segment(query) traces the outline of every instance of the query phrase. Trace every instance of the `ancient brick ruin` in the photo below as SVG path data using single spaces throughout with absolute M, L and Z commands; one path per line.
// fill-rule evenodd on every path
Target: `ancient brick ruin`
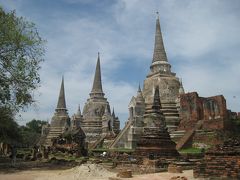
M 231 129 L 232 125 L 231 117 L 229 115 L 229 111 L 227 110 L 225 98 L 221 95 L 209 97 L 199 97 L 198 92 L 192 92 L 190 93 L 183 93 L 179 94 L 178 103 L 179 116 L 180 122 L 177 131 L 173 132 L 171 136 L 177 143 L 177 149 L 185 148 L 192 146 L 193 142 L 202 143 L 210 145 L 214 145 L 220 143 L 222 140 L 218 136 L 218 131 L 225 131 Z
M 69 128 L 70 128 L 70 118 L 67 112 L 66 102 L 65 97 L 64 80 L 62 77 L 62 81 L 59 96 L 57 106 L 55 110 L 54 116 L 52 118 L 51 123 L 49 127 L 43 127 L 46 129 L 42 131 L 48 134 L 44 134 L 42 135 L 47 137 L 46 138 L 42 143 L 46 146 L 51 146 L 52 144 L 52 139 L 55 138 L 59 137 L 62 134 Z
M 142 132 L 137 143 L 137 145 L 135 153 L 136 154 L 141 157 L 147 157 L 150 159 L 156 159 L 164 157 L 175 157 L 179 156 L 179 154 L 176 149 L 176 144 L 171 139 L 166 127 L 165 117 L 164 116 L 160 109 L 161 107 L 160 99 L 159 94 L 159 88 L 158 86 L 155 88 L 153 102 L 146 109 L 145 114 L 144 112 L 143 128 Z
M 203 160 L 197 164 L 197 165 L 194 170 L 194 177 L 197 178 L 215 178 L 236 179 L 240 179 L 240 141 L 238 140 L 230 140 L 225 142 L 221 145 L 219 145 L 207 151 Z
M 209 130 L 228 129 L 229 125 L 228 113 L 227 111 L 225 98 L 222 95 L 204 98 L 205 97 L 199 97 L 197 92 L 190 92 L 192 93 L 181 94 L 180 97 L 180 111 L 179 109 L 180 123 L 178 129 L 179 130 L 189 130 L 193 128 L 195 124 L 199 121 L 203 121 L 202 128 L 202 129 Z
M 128 106 L 129 112 L 129 117 L 125 124 L 124 128 L 120 131 L 120 122 L 114 111 L 111 112 L 110 104 L 105 96 L 102 86 L 100 62 L 100 56 L 98 55 L 94 79 L 92 89 L 81 113 L 79 106 L 77 112 L 70 119 L 67 113 L 64 91 L 64 85 L 62 80 L 61 88 L 58 103 L 55 114 L 52 120 L 50 127 L 46 127 L 45 131 L 47 136 L 45 145 L 50 145 L 51 139 L 67 132 L 74 132 L 74 129 L 78 128 L 82 129 L 85 136 L 81 136 L 88 142 L 88 149 L 108 148 L 113 150 L 120 149 L 126 149 L 132 151 L 131 157 L 135 158 L 139 162 L 134 165 L 143 172 L 158 172 L 160 168 L 166 168 L 170 162 L 180 158 L 179 149 L 192 146 L 194 141 L 201 142 L 212 145 L 220 142 L 216 140 L 215 130 L 227 130 L 231 128 L 231 118 L 236 118 L 238 114 L 228 111 L 226 105 L 226 100 L 222 95 L 209 97 L 200 97 L 197 92 L 185 93 L 182 82 L 171 69 L 171 65 L 168 61 L 163 42 L 159 18 L 157 18 L 153 58 L 150 67 L 150 71 L 144 80 L 143 89 L 139 86 L 136 96 L 132 97 Z M 195 170 L 195 177 L 201 177 L 216 176 L 223 168 L 227 169 L 220 174 L 227 177 L 239 177 L 239 153 L 229 149 L 229 145 L 227 150 L 217 152 L 217 150 L 207 152 L 203 162 L 200 163 Z M 169 169 L 176 170 L 177 166 L 171 165 Z M 124 165 L 128 164 L 131 160 L 127 159 Z M 239 148 L 236 144 L 232 147 Z
M 65 96 L 64 84 L 64 80 L 62 78 L 62 82 L 56 110 L 54 115 L 49 126 L 44 126 L 42 132 L 41 144 L 47 146 L 52 146 L 52 141 L 67 132 L 70 133 L 74 131 L 75 133 L 77 129 L 81 129 L 85 134 L 86 140 L 89 145 L 96 144 L 96 145 L 106 139 L 110 139 L 112 141 L 115 136 L 119 133 L 120 129 L 120 122 L 114 111 L 111 113 L 110 107 L 109 103 L 105 97 L 102 88 L 101 74 L 100 63 L 100 58 L 98 53 L 98 56 L 95 74 L 92 90 L 90 94 L 90 97 L 87 101 L 83 109 L 83 114 L 81 114 L 80 105 L 78 108 L 77 112 L 70 118 L 67 112 Z
M 150 67 L 150 71 L 145 80 L 144 79 L 143 90 L 142 92 L 140 86 L 136 96 L 132 98 L 129 104 L 129 117 L 123 129 L 110 146 L 111 149 L 120 148 L 135 149 L 138 142 L 143 131 L 144 117 L 147 109 L 153 101 L 154 96 L 153 92 L 156 86 L 159 86 L 161 105 L 160 109 L 165 118 L 166 126 L 171 137 L 177 144 L 177 150 L 186 147 L 191 147 L 194 141 L 203 143 L 206 142 L 209 144 L 215 144 L 219 143 L 216 136 L 215 130 L 226 130 L 231 128 L 231 118 L 237 115 L 228 111 L 226 105 L 226 100 L 222 95 L 204 98 L 198 96 L 197 92 L 185 93 L 182 82 L 176 75 L 175 73 L 171 72 L 171 66 L 168 61 L 165 50 L 160 25 L 159 18 L 156 19 L 156 28 L 154 49 L 152 62 Z
M 129 104 L 129 118 L 124 127 L 120 132 L 113 142 L 111 143 L 109 147 L 113 149 L 116 148 L 120 148 L 135 149 L 141 133 L 142 132 L 143 122 L 143 117 L 145 110 L 145 100 L 144 100 L 140 86 L 139 86 L 137 94 L 137 96 L 132 98 Z
M 159 16 L 156 20 L 156 24 L 155 41 L 152 62 L 150 66 L 150 71 L 145 80 L 143 86 L 143 92 L 139 86 L 136 97 L 132 97 L 128 107 L 129 109 L 129 117 L 123 129 L 114 141 L 110 146 L 110 148 L 122 148 L 135 149 L 141 140 L 140 139 L 141 136 L 145 141 L 152 136 L 149 133 L 155 133 L 153 139 L 162 136 L 167 139 L 169 135 L 168 132 L 173 132 L 177 129 L 179 122 L 179 117 L 178 110 L 176 104 L 176 100 L 179 94 L 179 91 L 184 91 L 181 83 L 178 77 L 176 77 L 176 74 L 171 71 L 171 66 L 168 61 L 165 50 L 160 26 Z M 154 92 L 156 87 L 160 88 L 159 89 L 161 106 L 158 107 L 159 113 L 161 113 L 161 118 L 159 117 L 158 121 L 161 121 L 164 117 L 164 121 L 166 128 L 167 132 L 163 131 L 159 132 L 159 126 L 156 126 L 156 131 L 148 129 L 144 124 L 147 120 L 151 121 L 152 117 L 150 117 L 148 113 L 152 110 L 152 104 L 154 101 Z M 168 149 L 172 149 L 172 147 Z
M 100 63 L 100 57 L 98 52 L 98 54 L 97 63 L 95 73 L 94 80 L 92 88 L 90 95 L 90 97 L 85 104 L 83 110 L 83 119 L 81 123 L 81 126 L 86 134 L 87 141 L 89 142 L 90 148 L 95 148 L 105 140 L 107 144 L 111 143 L 116 135 L 119 133 L 120 129 L 120 123 L 119 118 L 115 116 L 115 112 L 113 110 L 112 114 L 111 111 L 109 103 L 105 97 L 103 96 L 105 95 L 102 88 L 101 72 Z
M 42 127 L 42 135 L 40 139 L 39 144 L 43 146 L 43 151 L 44 157 L 48 157 L 49 150 L 54 151 L 60 151 L 64 152 L 75 153 L 76 155 L 77 156 L 82 155 L 86 155 L 87 153 L 86 148 L 86 144 L 85 142 L 86 136 L 82 129 L 80 125 L 82 119 L 81 110 L 80 112 L 80 107 L 79 105 L 77 113 L 73 115 L 72 119 L 72 121 L 68 115 L 67 110 L 66 102 L 65 97 L 64 80 L 62 77 L 62 79 L 59 96 L 57 106 L 55 110 L 54 116 L 52 118 L 51 123 L 50 125 L 46 125 Z
M 152 103 L 153 95 L 153 90 L 155 86 L 159 86 L 160 92 L 160 96 L 162 107 L 162 111 L 166 119 L 166 123 L 169 132 L 174 131 L 177 129 L 179 123 L 178 110 L 177 112 L 176 101 L 179 93 L 180 85 L 181 84 L 179 79 L 174 72 L 171 71 L 171 66 L 168 60 L 165 50 L 160 25 L 159 16 L 156 21 L 156 27 L 155 40 L 153 56 L 152 61 L 150 68 L 150 72 L 149 73 L 144 81 L 143 88 L 143 94 L 145 101 L 146 105 Z

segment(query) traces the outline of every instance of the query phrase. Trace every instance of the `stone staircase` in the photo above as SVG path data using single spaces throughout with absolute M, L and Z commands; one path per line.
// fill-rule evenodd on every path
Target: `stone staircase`
M 44 145 L 47 146 L 51 146 L 52 144 L 52 140 L 51 142 L 52 138 L 55 138 L 62 134 L 64 131 L 64 127 L 50 127 L 50 130 L 45 141 Z
M 115 138 L 110 138 L 112 139 L 104 139 L 102 147 L 105 148 L 109 148 L 109 147 L 113 142 Z
M 201 128 L 203 124 L 203 121 L 201 120 L 197 122 L 194 128 L 188 131 L 186 131 L 185 135 L 179 140 L 177 144 L 176 149 L 179 150 L 185 146 L 193 136 L 196 131 L 197 130 Z
M 128 121 L 124 128 L 122 128 L 124 129 L 120 131 L 120 132 L 114 140 L 109 146 L 110 149 L 112 149 L 116 147 L 116 145 L 120 140 L 126 132 L 127 131 L 128 131 L 132 123 L 131 121 Z
M 165 117 L 167 127 L 169 132 L 177 131 L 175 130 L 177 129 L 179 122 L 179 114 L 175 103 L 170 103 L 166 104 L 162 103 L 162 109 L 161 109 Z
M 104 142 L 104 140 L 106 137 L 106 135 L 101 135 L 99 139 L 94 142 L 94 143 L 89 145 L 89 149 L 93 149 L 97 148 L 98 145 Z
M 171 139 L 175 142 L 177 143 L 185 134 L 187 132 L 184 130 L 177 130 L 179 131 L 174 131 L 170 133 Z

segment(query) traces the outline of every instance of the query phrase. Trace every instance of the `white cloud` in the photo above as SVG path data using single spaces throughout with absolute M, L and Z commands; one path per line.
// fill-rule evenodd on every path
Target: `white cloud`
M 119 72 L 119 77 L 113 77 L 113 74 L 129 64 L 136 64 L 132 70 L 141 76 L 143 72 L 138 70 L 142 66 L 151 62 L 154 41 L 155 23 L 155 11 L 159 11 L 165 47 L 171 64 L 177 75 L 183 78 L 185 89 L 189 91 L 198 91 L 200 96 L 210 96 L 222 94 L 227 98 L 228 106 L 234 110 L 239 111 L 238 95 L 240 91 L 238 84 L 239 70 L 240 66 L 238 48 L 240 44 L 238 33 L 240 29 L 238 5 L 237 0 L 232 2 L 215 0 L 209 1 L 183 1 L 171 0 L 167 1 L 143 0 L 118 0 L 112 5 L 102 10 L 106 15 L 98 16 L 87 10 L 81 9 L 84 13 L 80 15 L 75 14 L 72 10 L 69 16 L 65 16 L 66 12 L 54 9 L 46 14 L 32 14 L 27 10 L 38 6 L 31 7 L 23 6 L 21 1 L 10 1 L 10 5 L 2 4 L 11 8 L 15 8 L 21 15 L 26 16 L 37 24 L 41 34 L 48 40 L 46 59 L 41 71 L 42 86 L 36 94 L 38 101 L 38 112 L 30 111 L 22 115 L 29 120 L 33 117 L 43 119 L 52 118 L 57 101 L 62 74 L 65 74 L 65 86 L 67 102 L 70 114 L 75 113 L 78 103 L 83 108 L 85 102 L 91 89 L 97 56 L 97 52 L 100 51 L 103 80 L 103 88 L 111 105 L 115 107 L 115 112 L 121 114 L 123 122 L 128 114 L 127 106 L 131 97 L 137 92 L 135 85 L 120 76 L 127 72 Z M 76 7 L 87 2 L 84 0 L 72 0 Z M 238 97 L 233 99 L 233 95 Z

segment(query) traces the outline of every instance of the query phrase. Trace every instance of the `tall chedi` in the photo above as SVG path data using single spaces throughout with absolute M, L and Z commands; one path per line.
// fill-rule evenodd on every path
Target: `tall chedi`
M 143 93 L 145 100 L 146 106 L 151 105 L 153 98 L 153 91 L 154 87 L 158 85 L 160 90 L 160 97 L 162 105 L 161 109 L 166 119 L 166 123 L 169 131 L 175 131 L 179 123 L 179 117 L 176 105 L 176 100 L 179 94 L 180 82 L 178 76 L 177 78 L 175 73 L 171 72 L 171 66 L 168 61 L 164 46 L 163 41 L 160 25 L 159 16 L 156 20 L 156 25 L 155 40 L 153 56 L 152 63 L 150 67 L 150 71 L 146 78 L 144 82 Z
M 57 137 L 60 135 L 70 127 L 70 119 L 67 112 L 65 96 L 64 83 L 64 78 L 62 78 L 62 79 L 59 96 L 57 106 L 55 110 L 54 116 L 52 118 L 50 126 L 50 129 L 46 139 L 45 144 L 46 146 L 50 146 L 51 145 L 51 141 L 52 139 Z
M 110 107 L 109 103 L 105 97 L 103 96 L 105 95 L 102 88 L 101 72 L 100 63 L 100 57 L 98 52 L 98 54 L 97 63 L 95 73 L 94 80 L 92 88 L 90 95 L 90 97 L 85 104 L 84 108 L 83 109 L 83 118 L 81 126 L 86 135 L 86 140 L 91 143 L 92 143 L 98 140 L 102 135 L 108 133 L 105 131 L 112 130 L 117 128 L 112 127 L 108 129 L 105 128 L 103 124 L 108 124 L 113 125 L 113 119 L 110 112 L 109 112 L 109 116 L 111 116 L 108 121 L 112 121 L 110 122 L 105 122 L 107 121 L 105 115 L 104 117 L 105 109 L 110 111 Z

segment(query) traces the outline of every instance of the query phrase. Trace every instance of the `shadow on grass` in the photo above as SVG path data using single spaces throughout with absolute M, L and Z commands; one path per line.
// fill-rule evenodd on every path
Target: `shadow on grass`
M 50 170 L 63 170 L 72 168 L 76 166 L 81 165 L 81 163 L 73 161 L 57 162 L 58 161 L 54 162 L 48 161 L 49 162 L 37 161 L 25 161 L 17 160 L 15 166 L 12 166 L 11 162 L 11 158 L 9 162 L 4 161 L 6 162 L 2 163 L 0 160 L 0 173 L 3 174 L 10 174 L 28 170 Z

